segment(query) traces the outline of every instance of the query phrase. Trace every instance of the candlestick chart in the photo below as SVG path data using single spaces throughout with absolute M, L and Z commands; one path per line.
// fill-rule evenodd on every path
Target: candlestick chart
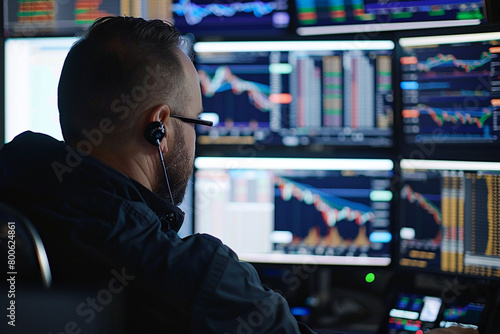
M 282 244 L 276 245 L 276 249 L 291 253 L 304 252 L 312 254 L 323 254 L 340 255 L 351 252 L 357 255 L 372 252 L 371 245 L 371 235 L 385 231 L 382 217 L 389 207 L 378 203 L 374 205 L 370 197 L 374 188 L 369 177 L 361 175 L 353 175 L 352 177 L 330 176 L 335 178 L 329 181 L 324 178 L 311 177 L 307 178 L 295 177 L 288 177 L 277 174 L 275 178 L 276 192 L 275 206 L 277 215 L 275 221 L 276 229 L 291 231 L 293 235 L 293 241 L 288 244 Z

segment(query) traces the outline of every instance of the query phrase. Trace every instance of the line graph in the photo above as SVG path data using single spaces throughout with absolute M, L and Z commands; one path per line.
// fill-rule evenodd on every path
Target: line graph
M 197 25 L 205 18 L 209 16 L 226 17 L 231 17 L 236 15 L 239 13 L 250 13 L 257 17 L 261 17 L 269 14 L 278 9 L 282 6 L 280 2 L 273 2 L 265 3 L 261 1 L 244 2 L 234 2 L 225 4 L 221 3 L 212 3 L 205 5 L 198 5 L 191 2 L 191 0 L 180 0 L 179 3 L 173 3 L 173 12 L 177 15 L 185 18 L 187 24 L 192 25 Z
M 200 81 L 203 95 L 208 98 L 212 97 L 216 94 L 226 91 L 231 90 L 233 94 L 238 95 L 246 92 L 248 95 L 249 102 L 262 112 L 268 112 L 271 108 L 273 103 L 269 100 L 269 93 L 270 89 L 269 85 L 245 80 L 233 74 L 231 70 L 228 66 L 219 66 L 215 71 L 212 77 L 204 70 L 199 70 L 198 74 Z
M 417 67 L 418 71 L 428 72 L 432 70 L 437 67 L 446 67 L 451 66 L 463 69 L 467 73 L 475 70 L 490 62 L 492 58 L 492 54 L 487 51 L 483 51 L 480 56 L 480 59 L 476 60 L 472 60 L 458 59 L 455 55 L 451 54 L 444 54 L 440 53 L 423 61 L 418 62 Z
M 441 127 L 446 122 L 450 122 L 454 124 L 470 125 L 474 125 L 481 129 L 484 125 L 487 120 L 492 117 L 492 112 L 491 108 L 485 107 L 480 110 L 476 111 L 469 111 L 457 110 L 443 109 L 432 107 L 424 104 L 420 104 L 416 107 L 420 112 L 424 112 L 430 115 L 432 119 L 437 125 Z

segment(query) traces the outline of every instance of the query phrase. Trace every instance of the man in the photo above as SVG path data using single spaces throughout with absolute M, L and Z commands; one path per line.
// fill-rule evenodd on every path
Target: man
M 135 327 L 131 332 L 148 332 L 145 328 L 160 323 L 166 333 L 311 333 L 309 329 L 296 323 L 281 295 L 262 287 L 253 266 L 238 261 L 237 256 L 217 239 L 206 235 L 195 235 L 181 240 L 176 233 L 182 223 L 183 213 L 177 206 L 182 200 L 192 172 L 195 144 L 195 123 L 202 110 L 200 87 L 196 71 L 190 59 L 182 50 L 185 45 L 177 30 L 167 23 L 128 17 L 108 17 L 96 20 L 85 37 L 72 47 L 63 66 L 58 91 L 58 103 L 64 144 L 44 135 L 27 132 L 20 135 L 0 151 L 0 199 L 23 212 L 35 223 L 44 242 L 53 273 L 54 286 L 88 284 L 129 295 L 134 308 L 127 323 Z M 102 307 L 96 298 L 94 310 Z
M 157 332 L 160 328 L 166 333 L 313 333 L 309 328 L 297 323 L 280 295 L 263 287 L 253 267 L 238 261 L 237 256 L 217 239 L 206 235 L 194 235 L 181 240 L 177 234 L 184 215 L 178 207 L 192 173 L 195 144 L 195 124 L 202 110 L 200 87 L 195 68 L 187 55 L 181 50 L 184 46 L 178 32 L 171 25 L 157 20 L 151 21 L 128 17 L 106 17 L 96 21 L 83 39 L 74 45 L 66 58 L 59 84 L 58 101 L 64 144 L 44 135 L 28 132 L 21 134 L 0 151 L 0 199 L 23 212 L 34 222 L 44 241 L 53 272 L 54 286 L 89 284 L 107 290 L 106 298 L 125 291 L 133 308 L 128 324 L 131 332 Z M 103 309 L 97 297 L 87 302 L 95 310 Z M 91 316 L 77 307 L 77 316 Z

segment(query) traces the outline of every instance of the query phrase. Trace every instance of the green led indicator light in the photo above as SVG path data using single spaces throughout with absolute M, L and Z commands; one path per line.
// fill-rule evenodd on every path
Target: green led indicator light
M 368 273 L 365 278 L 366 282 L 368 283 L 372 283 L 375 279 L 375 275 L 372 273 Z

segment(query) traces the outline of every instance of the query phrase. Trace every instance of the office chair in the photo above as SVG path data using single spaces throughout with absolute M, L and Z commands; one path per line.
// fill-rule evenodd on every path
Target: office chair
M 15 272 L 16 279 L 28 280 L 31 283 L 37 284 L 41 283 L 45 289 L 51 288 L 52 280 L 51 270 L 43 242 L 37 230 L 30 220 L 15 209 L 8 205 L 0 202 L 0 248 L 1 252 L 0 256 L 6 259 L 4 273 Z M 14 261 L 9 264 L 9 260 Z M 13 267 L 9 267 L 12 263 Z

